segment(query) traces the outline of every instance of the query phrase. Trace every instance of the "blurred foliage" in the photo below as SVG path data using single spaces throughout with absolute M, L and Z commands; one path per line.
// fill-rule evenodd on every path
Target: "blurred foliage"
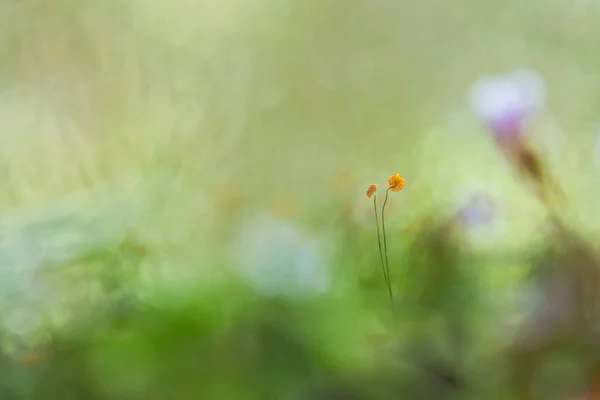
M 569 333 L 591 337 L 582 348 L 561 347 L 551 355 L 533 345 L 523 352 L 518 332 L 546 316 L 536 308 L 536 298 L 560 310 L 564 301 L 543 283 L 571 280 L 571 266 L 583 265 L 581 248 L 593 255 L 600 226 L 592 148 L 598 115 L 600 4 L 590 0 L 389 1 L 325 0 L 280 1 L 1 0 L 0 13 L 0 399 L 429 399 L 499 399 L 528 398 L 531 387 L 542 399 L 561 399 L 592 386 L 596 378 L 593 324 L 582 324 Z M 574 233 L 566 238 L 543 229 L 549 213 L 523 184 L 467 110 L 465 98 L 469 85 L 480 75 L 522 66 L 536 68 L 547 80 L 551 92 L 549 109 L 531 139 L 568 195 L 568 204 L 559 212 Z M 330 289 L 301 300 L 261 294 L 239 276 L 238 230 L 255 215 L 272 215 L 322 242 L 323 269 L 333 277 Z M 406 189 L 390 198 L 387 221 L 392 282 L 398 303 L 392 319 L 381 274 L 371 203 L 363 195 L 369 183 L 381 183 L 398 170 L 407 180 Z M 466 192 L 479 189 L 497 195 L 499 225 L 468 230 L 451 221 Z M 301 248 L 288 258 L 301 266 L 308 258 Z M 594 303 L 595 288 L 576 300 Z M 578 234 L 590 242 L 581 247 L 570 245 Z M 549 278 L 530 273 L 533 267 L 542 268 Z M 535 353 L 539 368 L 528 357 Z

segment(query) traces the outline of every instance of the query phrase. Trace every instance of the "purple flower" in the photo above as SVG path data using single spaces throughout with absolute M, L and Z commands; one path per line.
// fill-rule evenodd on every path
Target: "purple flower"
M 471 106 L 474 112 L 478 117 L 495 135 L 499 139 L 508 139 L 520 137 L 525 133 L 527 123 L 543 109 L 546 99 L 546 86 L 542 78 L 536 71 L 528 69 L 518 69 L 501 76 L 485 76 L 477 80 L 472 87 L 469 94 Z

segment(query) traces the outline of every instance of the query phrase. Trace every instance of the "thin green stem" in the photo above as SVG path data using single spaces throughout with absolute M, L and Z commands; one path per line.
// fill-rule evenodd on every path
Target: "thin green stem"
M 391 286 L 391 280 L 389 267 L 389 263 L 387 245 L 385 225 L 385 218 L 384 216 L 386 204 L 387 204 L 390 187 L 386 190 L 386 194 L 384 202 L 382 208 L 382 222 L 383 238 L 385 258 L 385 266 L 387 277 L 387 281 L 389 282 L 388 286 L 388 290 L 392 307 L 392 312 L 395 313 L 395 306 Z
M 374 212 L 376 221 L 378 245 L 383 274 L 386 285 L 388 287 L 388 291 L 390 286 L 389 278 L 386 272 L 385 264 L 383 254 L 381 242 L 381 237 L 379 225 L 379 220 L 377 210 L 377 197 L 378 196 L 374 195 Z

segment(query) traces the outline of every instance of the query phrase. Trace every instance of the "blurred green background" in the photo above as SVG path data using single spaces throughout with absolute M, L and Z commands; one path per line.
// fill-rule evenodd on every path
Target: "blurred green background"
M 411 282 L 434 282 L 431 290 L 443 296 L 449 284 L 411 258 L 411 243 L 423 243 L 425 255 L 430 243 L 412 230 L 425 216 L 451 214 L 472 191 L 480 190 L 494 195 L 499 222 L 472 232 L 452 250 L 461 252 L 461 276 L 449 298 L 469 297 L 469 311 L 459 302 L 474 336 L 461 361 L 441 349 L 442 357 L 466 370 L 471 383 L 453 398 L 493 398 L 502 386 L 503 368 L 492 363 L 522 312 L 529 252 L 544 240 L 540 228 L 546 213 L 508 165 L 470 111 L 466 94 L 477 77 L 525 66 L 539 70 L 549 87 L 549 107 L 532 134 L 532 141 L 568 194 L 568 206 L 562 211 L 579 231 L 595 238 L 600 232 L 593 153 L 600 98 L 600 3 L 590 0 L 456 0 L 395 1 L 321 0 L 153 0 L 0 0 L 0 243 L 1 399 L 326 399 L 451 398 L 426 392 L 433 384 L 367 338 L 390 331 L 389 305 L 381 274 L 371 202 L 363 194 L 371 182 L 385 188 L 387 178 L 398 171 L 408 181 L 403 192 L 391 196 L 386 218 L 393 281 L 397 296 L 411 292 Z M 282 273 L 278 295 L 266 295 L 244 280 L 243 263 L 309 265 L 316 277 L 314 256 L 286 249 L 287 240 L 318 240 L 325 291 L 300 299 L 291 296 L 300 278 Z M 402 344 L 414 335 L 443 342 L 438 320 L 418 308 L 397 317 Z M 265 217 L 270 222 L 247 234 L 258 241 L 248 249 L 240 246 L 239 234 Z M 566 367 L 564 393 L 577 385 Z

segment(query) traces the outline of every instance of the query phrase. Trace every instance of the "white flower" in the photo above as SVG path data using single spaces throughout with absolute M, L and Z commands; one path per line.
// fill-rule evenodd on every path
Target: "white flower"
M 467 203 L 459 210 L 459 217 L 461 222 L 468 226 L 475 226 L 488 224 L 493 221 L 496 212 L 496 208 L 491 197 L 481 193 L 478 193 L 471 196 Z
M 593 153 L 593 162 L 596 169 L 600 170 L 600 120 L 597 124 L 595 131 L 594 146 Z
M 323 254 L 320 242 L 316 239 L 306 236 L 298 227 L 271 217 L 258 217 L 242 225 L 236 255 L 240 276 L 259 293 L 266 296 L 283 297 L 295 299 L 304 298 L 327 291 L 330 284 L 330 276 L 324 265 Z
M 524 132 L 525 124 L 542 110 L 545 104 L 547 92 L 545 82 L 536 71 L 528 69 L 518 69 L 501 76 L 485 76 L 476 81 L 472 87 L 469 94 L 471 106 L 475 114 L 498 136 L 521 136 Z
M 455 199 L 458 210 L 457 215 L 458 221 L 462 227 L 466 239 L 470 246 L 482 249 L 496 246 L 499 239 L 508 233 L 506 216 L 503 209 L 503 195 L 498 188 L 492 188 L 484 186 L 476 185 L 469 187 L 464 187 Z

